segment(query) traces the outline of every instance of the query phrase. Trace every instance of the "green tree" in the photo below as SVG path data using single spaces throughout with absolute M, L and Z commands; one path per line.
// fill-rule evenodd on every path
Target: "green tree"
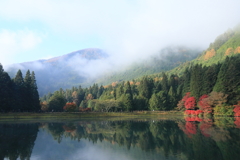
M 149 109 L 153 111 L 156 110 L 154 111 L 158 110 L 159 110 L 159 109 L 162 104 L 159 97 L 154 93 L 150 99 L 149 102 Z
M 34 71 L 32 71 L 31 76 L 31 88 L 32 100 L 32 104 L 33 110 L 38 111 L 40 110 L 40 103 L 38 89 L 36 81 L 36 79 Z
M 9 76 L 6 72 L 5 73 L 1 64 L 0 65 L 0 103 L 1 105 L 0 110 L 3 111 L 8 111 L 12 110 L 12 101 L 14 100 L 13 91 L 13 86 L 11 80 Z
M 53 96 L 50 98 L 49 103 L 49 111 L 63 111 L 63 107 L 65 106 L 66 102 L 66 100 L 64 96 L 58 91 L 57 91 L 55 92 L 54 92 Z
M 14 94 L 15 92 L 14 97 L 14 110 L 22 110 L 24 107 L 24 98 L 25 98 L 23 93 L 25 92 L 24 80 L 23 79 L 21 70 L 18 70 L 18 71 L 13 81 L 14 81 Z

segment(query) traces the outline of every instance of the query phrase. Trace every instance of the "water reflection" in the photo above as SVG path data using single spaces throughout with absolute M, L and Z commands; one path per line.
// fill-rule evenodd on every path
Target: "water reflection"
M 123 159 L 127 160 L 156 159 L 194 159 L 198 160 L 207 159 L 215 159 L 219 160 L 224 159 L 239 159 L 240 153 L 240 138 L 239 119 L 204 119 L 189 117 L 184 120 L 172 121 L 167 120 L 135 121 L 76 121 L 52 122 L 20 124 L 0 124 L 0 159 L 57 159 L 83 159 L 90 160 L 95 159 L 114 160 Z

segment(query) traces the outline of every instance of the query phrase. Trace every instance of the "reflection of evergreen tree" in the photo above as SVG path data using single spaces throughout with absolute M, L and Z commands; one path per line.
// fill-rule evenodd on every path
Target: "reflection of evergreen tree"
M 12 160 L 19 158 L 22 160 L 23 159 L 30 159 L 33 147 L 34 147 L 34 142 L 36 139 L 38 131 L 38 124 L 1 124 L 0 127 L 0 159 L 8 158 Z

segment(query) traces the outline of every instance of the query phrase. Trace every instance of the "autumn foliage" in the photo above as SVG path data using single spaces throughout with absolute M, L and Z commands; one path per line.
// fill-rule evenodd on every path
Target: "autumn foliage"
M 79 107 L 79 111 L 82 112 L 87 112 L 91 111 L 91 108 L 87 108 Z
M 184 105 L 186 101 L 190 96 L 190 92 L 187 92 L 183 98 L 181 98 L 183 99 L 179 101 L 177 105 L 179 107 L 176 107 L 180 110 L 186 107 L 184 106 L 186 105 Z
M 194 115 L 198 116 L 200 114 L 204 112 L 201 110 L 187 110 L 183 113 L 186 115 Z
M 196 105 L 196 101 L 195 97 L 189 97 L 185 102 L 184 104 L 186 109 L 194 109 Z
M 208 99 L 206 99 L 210 96 L 206 95 L 202 95 L 199 99 L 198 105 L 200 108 L 204 113 L 212 113 L 213 109 L 212 108 L 210 104 L 209 106 Z
M 77 107 L 75 103 L 71 102 L 70 103 L 66 103 L 66 105 L 62 108 L 66 111 L 74 111 L 76 108 Z
M 185 117 L 185 121 L 190 122 L 196 122 L 194 121 L 200 122 L 204 120 L 198 117 Z
M 236 126 L 236 128 L 240 128 L 240 117 L 235 117 L 235 122 L 234 123 Z
M 235 109 L 234 107 L 234 110 L 233 110 L 235 114 L 234 115 L 234 116 L 239 117 L 240 117 L 240 100 L 237 105 L 234 105 Z

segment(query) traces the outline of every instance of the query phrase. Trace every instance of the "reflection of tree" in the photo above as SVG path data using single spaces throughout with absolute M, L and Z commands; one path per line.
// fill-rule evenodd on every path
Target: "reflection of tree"
M 26 159 L 30 159 L 32 151 L 34 144 L 34 142 L 36 139 L 38 131 L 38 124 L 1 124 L 0 127 L 0 159 L 8 158 L 9 159 L 14 160 L 18 158 L 22 159 L 20 160 Z
M 207 159 L 215 159 L 219 160 L 224 159 L 237 159 L 240 155 L 240 153 L 236 150 L 240 150 L 240 142 L 239 129 L 228 130 L 227 128 L 222 128 L 215 125 L 212 120 L 198 119 L 194 122 L 193 119 L 187 119 L 190 121 L 180 121 L 177 123 L 174 121 L 146 121 L 142 122 L 132 121 L 101 121 L 97 122 L 83 121 L 76 123 L 53 123 L 48 124 L 48 130 L 58 142 L 64 136 L 78 141 L 83 138 L 91 141 L 95 143 L 99 141 L 108 141 L 114 145 L 125 146 L 129 149 L 132 147 L 138 147 L 145 151 L 149 152 L 154 151 L 162 153 L 166 158 L 170 155 L 182 155 L 188 159 L 194 159 L 198 160 Z M 232 143 L 235 147 L 232 152 L 231 145 Z
M 48 129 L 49 131 L 52 135 L 54 139 L 55 140 L 56 140 L 60 143 L 62 139 L 63 133 L 64 133 L 63 124 L 61 123 L 49 123 L 48 125 Z

